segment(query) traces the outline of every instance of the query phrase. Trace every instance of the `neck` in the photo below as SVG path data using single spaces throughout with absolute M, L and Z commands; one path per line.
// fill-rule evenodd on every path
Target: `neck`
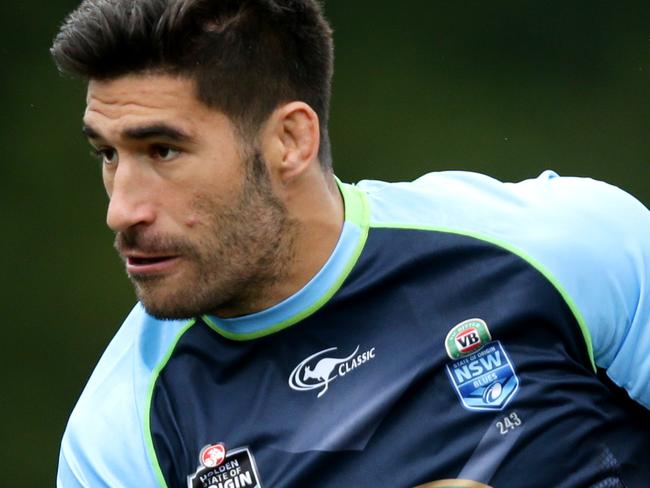
M 255 293 L 246 297 L 236 305 L 232 304 L 217 311 L 217 315 L 225 318 L 246 315 L 272 307 L 294 294 L 307 284 L 324 265 L 334 250 L 342 230 L 344 218 L 344 209 L 343 200 L 332 173 L 322 171 L 317 165 L 313 165 L 297 178 L 282 188 L 275 189 L 287 212 L 287 218 L 290 226 L 285 237 L 285 246 L 292 251 L 279 264 L 281 268 L 275 278 L 261 286 L 253 287 Z
M 342 196 L 331 172 L 323 173 L 318 167 L 314 167 L 311 174 L 297 183 L 296 189 L 288 198 L 286 204 L 290 213 L 297 224 L 296 251 L 293 267 L 293 276 L 291 290 L 287 290 L 288 296 L 296 292 L 310 280 L 323 266 L 332 253 L 337 243 L 341 233 L 344 220 L 344 206 Z

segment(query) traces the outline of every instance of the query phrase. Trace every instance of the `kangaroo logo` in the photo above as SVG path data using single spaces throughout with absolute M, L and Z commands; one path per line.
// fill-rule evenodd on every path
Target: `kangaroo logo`
M 354 351 L 348 356 L 344 358 L 321 357 L 328 353 L 337 350 L 337 347 L 329 348 L 318 352 L 306 358 L 295 367 L 289 378 L 289 386 L 293 389 L 299 391 L 305 391 L 322 388 L 316 398 L 322 397 L 329 388 L 329 383 L 340 376 L 344 376 L 354 369 L 375 357 L 375 347 L 359 355 L 359 344 Z

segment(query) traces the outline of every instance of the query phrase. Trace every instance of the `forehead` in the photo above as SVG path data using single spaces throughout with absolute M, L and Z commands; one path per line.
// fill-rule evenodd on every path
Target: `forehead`
M 200 131 L 203 125 L 207 124 L 214 128 L 214 124 L 221 125 L 228 123 L 227 118 L 220 112 L 210 108 L 198 100 L 195 94 L 195 83 L 187 78 L 166 75 L 140 74 L 138 75 L 129 75 L 109 80 L 91 80 L 88 84 L 84 124 L 105 133 L 123 130 L 137 124 L 171 122 L 191 132 Z

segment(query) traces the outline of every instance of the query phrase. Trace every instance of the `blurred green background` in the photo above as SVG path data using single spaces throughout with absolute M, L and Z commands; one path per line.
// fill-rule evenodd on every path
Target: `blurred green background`
M 587 175 L 615 183 L 650 205 L 650 1 L 411 1 L 329 0 L 326 10 L 335 30 L 337 58 L 331 127 L 337 176 L 349 182 L 367 177 L 394 180 L 412 179 L 430 170 L 465 169 L 483 172 L 505 180 L 525 179 L 550 168 L 567 175 Z M 78 4 L 78 0 L 54 0 L 39 2 L 4 2 L 0 10 L 0 74 L 1 114 L 0 215 L 2 223 L 2 304 L 4 337 L 2 341 L 1 446 L 2 486 L 51 486 L 54 480 L 59 440 L 69 414 L 99 355 L 134 302 L 132 291 L 111 246 L 112 236 L 104 226 L 105 201 L 97 162 L 91 158 L 80 132 L 85 86 L 59 77 L 49 57 L 48 48 L 64 15 Z

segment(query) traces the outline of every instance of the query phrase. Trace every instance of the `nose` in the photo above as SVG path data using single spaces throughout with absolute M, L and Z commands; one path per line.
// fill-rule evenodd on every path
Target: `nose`
M 152 199 L 154 192 L 151 186 L 151 182 L 148 182 L 145 174 L 138 170 L 137 166 L 126 161 L 121 161 L 106 182 L 107 191 L 110 199 L 107 212 L 107 224 L 110 229 L 116 232 L 121 232 L 140 224 L 150 225 L 155 219 L 154 203 Z

